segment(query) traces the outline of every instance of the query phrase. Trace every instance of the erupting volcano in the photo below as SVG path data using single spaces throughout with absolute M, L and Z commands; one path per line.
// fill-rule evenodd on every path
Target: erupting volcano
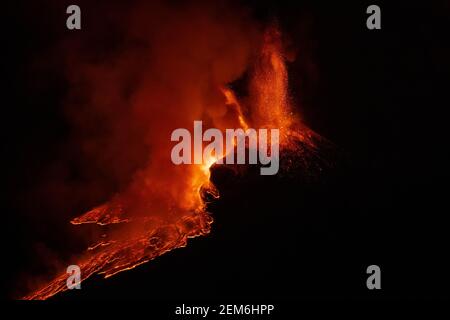
M 128 270 L 158 257 L 168 251 L 186 246 L 188 239 L 208 234 L 213 220 L 207 209 L 207 202 L 220 196 L 218 191 L 210 180 L 211 167 L 219 158 L 224 157 L 229 150 L 224 150 L 224 154 L 212 155 L 201 164 L 177 166 L 170 162 L 170 149 L 172 145 L 168 131 L 177 127 L 188 127 L 196 117 L 208 126 L 224 130 L 228 128 L 276 128 L 280 130 L 281 171 L 286 172 L 300 167 L 304 170 L 322 166 L 324 162 L 320 160 L 319 147 L 323 139 L 302 124 L 298 116 L 294 111 L 288 95 L 288 78 L 280 32 L 276 27 L 270 27 L 265 31 L 258 53 L 248 69 L 247 93 L 245 97 L 241 97 L 233 91 L 228 83 L 218 83 L 215 89 L 222 95 L 222 99 L 211 112 L 204 112 L 199 115 L 194 112 L 189 116 L 161 129 L 155 148 L 151 150 L 150 161 L 146 167 L 137 171 L 128 187 L 118 193 L 108 202 L 98 206 L 71 221 L 73 225 L 88 224 L 96 224 L 106 230 L 98 242 L 94 243 L 73 264 L 80 265 L 82 281 L 95 274 L 100 274 L 109 277 L 119 272 Z M 25 299 L 47 299 L 60 292 L 67 290 L 66 284 L 67 274 L 63 271 L 58 277 L 25 297 Z M 164 97 L 150 98 L 151 102 L 164 102 Z M 164 107 L 161 103 L 161 117 L 165 117 Z M 138 104 L 136 108 L 144 108 Z

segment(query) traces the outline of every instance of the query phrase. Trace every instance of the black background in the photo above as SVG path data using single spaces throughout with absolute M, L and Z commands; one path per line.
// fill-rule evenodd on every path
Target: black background
M 234 181 L 235 186 L 222 191 L 223 198 L 211 208 L 215 221 L 210 235 L 191 240 L 186 248 L 170 252 L 149 263 L 104 281 L 94 278 L 84 283 L 82 290 L 65 293 L 55 299 L 191 299 L 237 298 L 281 299 L 354 297 L 359 298 L 448 297 L 448 201 L 448 121 L 446 117 L 450 84 L 450 47 L 449 43 L 450 5 L 445 1 L 377 3 L 382 9 L 382 30 L 368 30 L 365 25 L 367 3 L 303 1 L 288 2 L 246 1 L 243 5 L 250 7 L 259 21 L 269 21 L 275 16 L 292 42 L 304 44 L 307 57 L 314 62 L 318 76 L 313 82 L 304 81 L 305 67 L 301 61 L 289 64 L 291 94 L 302 105 L 301 113 L 307 125 L 339 146 L 345 158 L 338 170 L 318 184 L 304 185 L 292 180 Z M 44 209 L 34 202 L 22 205 L 27 193 L 43 175 L 41 168 L 56 155 L 69 132 L 60 106 L 67 89 L 57 73 L 45 75 L 48 86 L 39 87 L 39 76 L 30 67 L 34 58 L 71 33 L 64 28 L 66 3 L 50 6 L 36 2 L 10 2 L 3 16 L 2 75 L 4 81 L 2 99 L 2 178 L 5 189 L 1 212 L 3 220 L 3 278 L 6 282 L 4 298 L 18 298 L 23 292 L 21 279 L 26 270 L 40 270 L 35 261 L 35 242 L 53 243 L 58 238 L 63 217 L 45 218 Z M 382 272 L 382 291 L 369 291 L 366 287 L 366 267 L 372 264 L 380 265 Z M 73 211 L 89 208 L 90 204 L 72 204 Z M 74 246 L 69 241 L 53 245 L 57 247 Z

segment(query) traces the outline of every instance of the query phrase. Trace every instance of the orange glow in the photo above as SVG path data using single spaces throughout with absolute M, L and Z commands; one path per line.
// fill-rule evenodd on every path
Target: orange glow
M 199 191 L 205 189 L 210 191 L 214 196 L 218 197 L 217 191 L 210 181 L 210 168 L 222 155 L 209 156 L 202 165 L 195 165 L 176 167 L 169 162 L 168 136 L 164 136 L 161 144 L 161 154 L 154 154 L 150 161 L 166 164 L 160 168 L 156 165 L 139 171 L 129 188 L 109 201 L 72 220 L 72 224 L 92 223 L 101 225 L 114 224 L 124 225 L 124 230 L 116 231 L 98 243 L 90 246 L 88 251 L 81 256 L 77 262 L 82 271 L 82 281 L 94 274 L 102 274 L 107 277 L 135 267 L 151 260 L 171 250 L 185 246 L 188 239 L 210 233 L 211 216 L 206 210 Z M 249 99 L 244 102 L 238 100 L 234 92 L 223 85 L 222 91 L 227 110 L 232 110 L 235 116 L 234 123 L 243 129 L 248 129 L 250 123 L 252 128 L 278 128 L 283 137 L 294 136 L 303 139 L 307 136 L 307 132 L 298 132 L 298 120 L 291 110 L 287 92 L 287 72 L 283 56 L 279 30 L 271 28 L 266 32 L 260 54 L 253 67 L 249 90 Z M 67 276 L 64 272 L 40 289 L 28 295 L 23 299 L 46 299 L 66 289 Z M 243 106 L 249 114 L 244 116 Z M 219 115 L 213 121 L 221 120 Z M 184 123 L 192 123 L 189 118 Z M 138 111 L 140 106 L 135 106 Z
M 208 179 L 209 179 L 210 169 L 213 164 L 218 161 L 218 157 L 216 156 L 210 156 L 205 160 L 204 158 L 204 164 L 202 165 L 202 169 L 204 173 L 208 175 Z

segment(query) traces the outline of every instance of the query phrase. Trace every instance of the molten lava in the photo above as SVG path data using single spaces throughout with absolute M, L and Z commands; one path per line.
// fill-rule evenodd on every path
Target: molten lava
M 157 165 L 150 165 L 151 169 L 140 170 L 127 189 L 113 197 L 110 201 L 95 208 L 72 220 L 72 224 L 122 225 L 122 228 L 113 228 L 99 241 L 90 246 L 86 252 L 74 263 L 79 265 L 81 269 L 82 281 L 95 274 L 101 274 L 106 278 L 149 261 L 171 250 L 186 246 L 188 238 L 209 234 L 212 221 L 211 215 L 206 211 L 206 204 L 202 195 L 206 193 L 214 198 L 219 196 L 217 191 L 210 181 L 210 167 L 223 155 L 212 156 L 200 165 L 193 164 L 186 166 L 165 165 L 162 169 L 165 173 L 158 172 Z M 269 28 L 265 34 L 260 53 L 250 71 L 249 96 L 242 102 L 224 83 L 220 89 L 224 96 L 226 112 L 204 120 L 212 126 L 223 130 L 230 124 L 235 128 L 280 128 L 280 151 L 289 150 L 299 153 L 305 152 L 316 153 L 315 139 L 321 138 L 302 125 L 291 108 L 288 95 L 287 72 L 283 54 L 279 31 L 275 28 Z M 67 273 L 63 273 L 38 290 L 27 295 L 24 299 L 47 299 L 67 289 L 66 285 Z M 170 151 L 165 150 L 164 154 L 151 159 L 156 163 L 161 162 L 170 163 Z M 169 186 L 167 178 L 173 176 Z M 281 166 L 291 164 L 282 162 Z

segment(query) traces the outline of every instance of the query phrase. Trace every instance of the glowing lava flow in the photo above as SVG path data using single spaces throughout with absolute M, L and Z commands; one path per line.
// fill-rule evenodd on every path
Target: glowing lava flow
M 160 199 L 159 195 L 166 187 L 164 181 L 149 175 L 145 170 L 138 172 L 136 182 L 130 188 L 132 196 L 120 194 L 107 203 L 99 206 L 72 220 L 71 224 L 82 224 L 89 223 L 101 225 L 119 224 L 124 225 L 122 229 L 111 231 L 104 239 L 93 245 L 75 263 L 81 267 L 82 281 L 95 274 L 101 274 L 107 278 L 121 271 L 128 270 L 155 258 L 171 250 L 185 246 L 188 238 L 209 234 L 212 220 L 201 194 L 207 193 L 213 197 L 218 197 L 217 191 L 210 181 L 210 168 L 217 160 L 220 154 L 206 159 L 204 164 L 179 167 L 173 169 L 173 174 L 179 174 L 180 170 L 186 171 L 179 175 L 183 177 L 175 191 L 167 190 L 170 201 Z M 245 113 L 233 92 L 227 88 L 222 89 L 228 110 L 234 115 L 236 125 L 244 129 L 248 128 L 250 123 L 253 127 L 279 128 L 281 136 L 280 148 L 298 149 L 299 141 L 313 151 L 315 134 L 300 124 L 290 108 L 287 92 L 287 73 L 281 49 L 280 34 L 274 27 L 266 32 L 260 55 L 253 67 L 249 90 L 249 98 L 245 105 Z M 28 295 L 23 299 L 47 299 L 67 289 L 66 285 L 67 273 L 63 273 L 38 290 Z M 143 214 L 128 215 L 130 209 Z

